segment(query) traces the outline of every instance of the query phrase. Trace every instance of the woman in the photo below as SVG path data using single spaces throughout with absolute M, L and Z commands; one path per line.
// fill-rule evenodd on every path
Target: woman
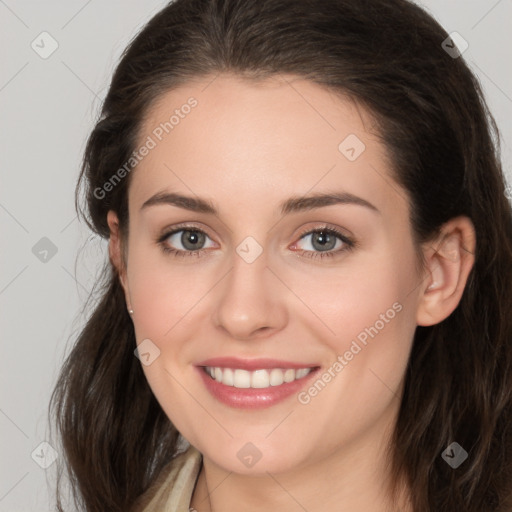
M 77 502 L 86 511 L 226 510 L 503 511 L 512 511 L 512 218 L 493 135 L 497 132 L 479 87 L 448 34 L 421 8 L 404 0 L 262 0 L 177 0 L 158 13 L 129 45 L 116 70 L 98 122 L 88 140 L 77 197 L 86 197 L 84 217 L 93 231 L 108 239 L 110 261 L 101 298 L 66 362 L 51 401 Z

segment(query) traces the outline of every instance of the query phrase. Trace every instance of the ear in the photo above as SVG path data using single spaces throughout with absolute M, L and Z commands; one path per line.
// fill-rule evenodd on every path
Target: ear
M 118 218 L 116 213 L 111 209 L 107 214 L 107 222 L 110 229 L 109 248 L 109 257 L 111 262 L 118 272 L 119 278 L 125 292 L 126 301 L 129 309 L 131 308 L 127 283 L 126 266 L 122 254 L 122 243 Z
M 439 237 L 424 252 L 427 268 L 427 278 L 422 282 L 417 313 L 417 324 L 421 326 L 429 326 L 439 323 L 450 315 L 458 306 L 467 282 L 469 274 L 474 264 L 476 241 L 476 236 L 473 224 L 467 216 L 459 216 L 444 224 Z

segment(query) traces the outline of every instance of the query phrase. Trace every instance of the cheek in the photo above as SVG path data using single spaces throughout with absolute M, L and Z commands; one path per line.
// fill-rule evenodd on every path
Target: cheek
M 379 258 L 374 256 L 360 259 L 356 265 L 341 265 L 339 269 L 324 270 L 313 275 L 302 272 L 288 273 L 287 282 L 306 307 L 295 309 L 300 312 L 305 322 L 309 316 L 311 326 L 315 317 L 318 332 L 323 328 L 323 337 L 333 340 L 332 345 L 338 352 L 346 349 L 346 340 L 358 337 L 362 340 L 369 336 L 368 329 L 375 333 L 374 325 L 379 332 L 390 331 L 389 327 L 399 313 L 407 299 L 407 295 L 411 290 L 410 279 L 406 275 L 413 270 L 412 265 L 404 262 L 397 263 L 392 254 L 383 255 Z
M 374 424 L 385 411 L 399 403 L 398 399 L 409 356 L 416 324 L 415 319 L 414 294 L 409 295 L 414 267 L 412 261 L 400 260 L 389 255 L 378 259 L 378 266 L 368 260 L 361 270 L 331 277 L 328 282 L 309 282 L 311 304 L 324 326 L 317 321 L 317 339 L 321 340 L 328 349 L 326 353 L 325 368 L 319 378 L 322 382 L 316 381 L 298 397 L 310 417 L 325 418 L 325 422 L 319 420 L 318 435 L 325 435 L 334 442 L 341 437 L 350 438 Z M 327 418 L 325 413 L 327 409 L 331 410 Z M 306 294 L 305 286 L 300 293 Z
M 130 281 L 130 291 L 135 313 L 134 318 L 137 332 L 142 336 L 154 338 L 156 343 L 168 337 L 176 325 L 188 315 L 193 315 L 194 307 L 200 299 L 210 288 L 204 278 L 200 278 L 199 274 L 195 274 L 189 270 L 178 269 L 170 270 L 158 265 L 140 265 L 140 272 L 134 272 L 133 277 Z
M 197 310 L 198 301 L 208 288 L 204 278 L 194 274 L 191 265 L 186 272 L 183 266 L 173 265 L 171 260 L 152 251 L 135 247 L 130 254 L 129 270 L 128 275 L 130 291 L 134 313 L 133 318 L 137 343 L 149 339 L 159 349 L 159 356 L 150 364 L 142 367 L 148 382 L 155 396 L 168 416 L 178 429 L 189 424 L 193 419 L 190 415 L 194 410 L 194 403 L 190 401 L 190 395 L 185 392 L 180 384 L 192 378 L 191 369 L 187 366 L 190 335 L 196 325 L 194 314 Z
M 361 260 L 349 270 L 331 273 L 320 279 L 304 279 L 293 289 L 314 311 L 315 317 L 310 314 L 311 321 L 304 323 L 315 329 L 315 338 L 321 340 L 328 349 L 326 364 L 336 376 L 344 376 L 332 380 L 337 382 L 330 387 L 330 392 L 323 398 L 336 401 L 341 397 L 349 401 L 352 410 L 359 410 L 363 417 L 369 408 L 363 403 L 385 403 L 386 396 L 398 391 L 407 363 L 416 326 L 415 317 L 415 295 L 411 292 L 417 284 L 414 280 L 415 268 L 412 252 L 399 256 L 390 251 L 380 253 L 380 257 L 372 256 Z M 347 392 L 347 387 L 358 392 L 354 396 Z
M 176 258 L 172 255 L 166 255 L 160 248 L 150 246 L 148 241 L 147 246 L 142 242 L 130 247 L 130 252 L 128 272 L 130 294 L 136 315 L 136 323 L 141 327 L 150 327 L 151 332 L 157 337 L 161 336 L 172 326 L 175 321 L 183 316 L 200 297 L 201 289 L 205 287 L 205 272 L 201 271 L 201 276 L 195 270 L 200 267 L 194 265 L 195 257 L 189 257 L 192 263 L 184 264 L 181 258 Z

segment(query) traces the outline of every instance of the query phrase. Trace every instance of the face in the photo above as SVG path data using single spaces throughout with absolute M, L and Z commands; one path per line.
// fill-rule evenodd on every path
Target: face
M 418 277 L 406 193 L 392 179 L 388 157 L 375 132 L 371 118 L 362 107 L 315 84 L 289 76 L 252 83 L 228 74 L 191 83 L 166 93 L 148 113 L 138 141 L 148 149 L 132 174 L 129 192 L 129 230 L 124 285 L 135 328 L 137 344 L 143 343 L 144 371 L 151 388 L 166 414 L 182 435 L 216 465 L 238 473 L 278 472 L 306 466 L 340 452 L 377 442 L 378 436 L 395 418 L 416 323 Z

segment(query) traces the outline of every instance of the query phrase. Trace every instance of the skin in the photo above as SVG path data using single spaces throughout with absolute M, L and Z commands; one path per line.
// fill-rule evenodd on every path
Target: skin
M 203 454 L 203 463 L 191 504 L 197 511 L 245 510 L 324 511 L 371 511 L 397 510 L 397 504 L 389 504 L 385 449 L 398 412 L 405 371 L 416 325 L 434 325 L 450 315 L 459 302 L 474 260 L 475 236 L 471 220 L 458 216 L 443 227 L 440 237 L 421 248 L 427 264 L 420 272 L 409 222 L 408 194 L 392 180 L 389 156 L 377 137 L 371 117 L 362 107 L 311 82 L 287 75 L 254 83 L 228 73 L 187 84 L 164 94 L 148 113 L 140 134 L 141 142 L 192 95 L 199 103 L 137 166 L 130 179 L 128 240 L 121 239 L 116 212 L 109 211 L 111 261 L 119 272 L 134 323 L 137 343 L 148 338 L 160 349 L 160 356 L 143 368 L 149 384 L 166 414 L 183 436 Z M 403 307 L 308 404 L 300 404 L 295 395 L 271 407 L 257 410 L 234 409 L 212 398 L 193 366 L 200 361 L 214 356 L 269 357 L 330 368 L 364 329 L 372 326 L 396 302 Z M 174 257 L 163 252 L 156 239 L 174 226 L 185 221 L 206 232 L 202 257 Z M 339 204 L 280 216 L 279 203 L 293 196 L 343 190 L 371 202 L 380 212 L 354 204 Z M 322 251 L 311 234 L 299 239 L 303 231 L 321 228 L 328 224 L 357 241 L 357 247 L 330 258 L 307 258 Z M 169 204 L 140 209 L 145 200 L 162 190 L 210 199 L 218 209 L 218 215 L 191 212 Z M 348 160 L 337 147 L 350 134 L 355 134 L 367 147 L 355 161 Z M 254 238 L 264 251 L 250 264 L 235 251 L 248 235 Z M 252 468 L 244 467 L 236 453 L 249 441 L 263 454 Z M 185 252 L 180 233 L 166 242 Z M 345 245 L 341 240 L 327 248 L 332 253 Z M 405 497 L 400 510 L 409 510 Z

